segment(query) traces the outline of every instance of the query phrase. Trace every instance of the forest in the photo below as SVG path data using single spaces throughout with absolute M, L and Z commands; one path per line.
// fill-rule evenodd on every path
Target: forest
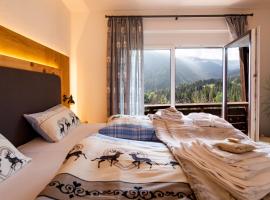
M 175 91 L 175 102 L 178 103 L 218 103 L 222 102 L 222 79 L 210 79 L 206 80 L 199 80 L 194 82 L 186 83 L 182 83 L 177 85 Z M 165 88 L 158 90 L 146 90 L 144 94 L 144 100 L 145 104 L 170 104 L 170 88 Z M 236 102 L 241 101 L 241 89 L 240 76 L 231 77 L 228 82 L 228 100 L 231 102 Z

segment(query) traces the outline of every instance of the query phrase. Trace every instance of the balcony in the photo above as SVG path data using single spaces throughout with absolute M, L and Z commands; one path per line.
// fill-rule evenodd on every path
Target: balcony
M 231 102 L 233 103 L 228 103 L 228 121 L 236 128 L 240 130 L 247 135 L 248 131 L 248 103 L 246 102 Z M 203 112 L 212 114 L 220 117 L 222 113 L 222 104 L 220 103 L 198 103 L 194 104 L 176 104 L 176 109 L 180 111 L 186 115 L 192 112 Z M 156 104 L 154 105 L 145 105 L 145 114 L 153 114 L 160 109 L 162 109 L 170 107 L 170 105 L 168 104 Z

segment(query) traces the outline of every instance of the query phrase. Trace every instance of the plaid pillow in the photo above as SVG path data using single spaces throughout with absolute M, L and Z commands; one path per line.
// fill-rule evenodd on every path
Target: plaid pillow
M 110 117 L 109 121 L 106 127 L 103 128 L 99 130 L 99 133 L 107 136 L 126 139 L 142 141 L 159 141 L 159 140 L 156 136 L 154 128 L 149 118 L 145 116 L 135 116 L 121 115 L 117 115 L 117 117 L 115 116 Z

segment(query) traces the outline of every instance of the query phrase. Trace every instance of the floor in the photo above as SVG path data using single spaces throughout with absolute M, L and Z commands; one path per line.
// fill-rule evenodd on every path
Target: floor
M 265 142 L 270 143 L 270 137 L 260 136 L 260 140 L 261 142 Z

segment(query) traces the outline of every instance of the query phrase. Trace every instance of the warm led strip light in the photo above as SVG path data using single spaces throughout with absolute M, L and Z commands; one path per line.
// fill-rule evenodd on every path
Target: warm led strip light
M 54 68 L 59 69 L 59 67 L 57 65 L 50 62 L 46 63 L 46 62 L 39 61 L 34 58 L 31 58 L 31 56 L 24 55 L 20 55 L 16 54 L 15 55 L 11 53 L 8 53 L 0 51 L 0 55 L 6 56 L 21 60 L 34 63 L 37 64 L 38 64 Z

